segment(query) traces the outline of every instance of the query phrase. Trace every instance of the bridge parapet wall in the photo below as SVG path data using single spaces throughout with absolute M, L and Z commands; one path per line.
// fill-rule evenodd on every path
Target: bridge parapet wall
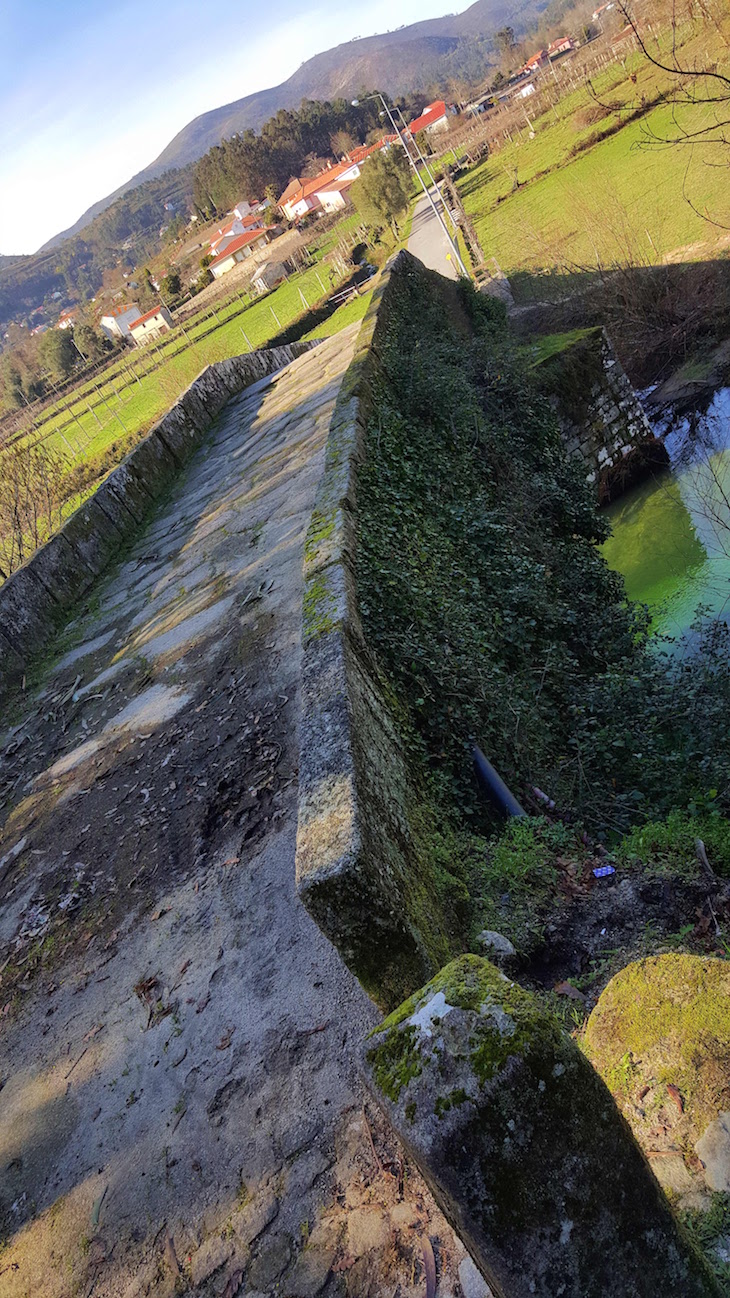
M 206 437 L 227 402 L 248 387 L 286 365 L 315 344 L 302 342 L 241 355 L 207 366 L 160 421 L 55 534 L 0 586 L 0 693 L 21 682 L 32 660 L 40 655 L 58 629 L 135 534 L 158 500 L 168 491 L 194 451 Z

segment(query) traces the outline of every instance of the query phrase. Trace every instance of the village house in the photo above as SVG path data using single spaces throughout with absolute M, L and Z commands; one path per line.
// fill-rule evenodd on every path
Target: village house
M 568 36 L 563 36 L 554 41 L 549 44 L 547 52 L 549 60 L 553 60 L 573 50 L 574 48 L 574 42 L 572 38 Z
M 444 101 L 435 101 L 426 107 L 421 115 L 411 122 L 408 128 L 410 135 L 414 137 L 422 131 L 432 134 L 448 130 L 450 123 L 450 112 Z
M 270 237 L 267 231 L 262 229 L 252 229 L 237 235 L 211 262 L 209 268 L 214 277 L 218 279 L 232 269 L 237 264 L 252 256 L 255 251 L 266 246 Z
M 547 49 L 541 49 L 531 56 L 518 71 L 517 76 L 531 74 L 535 72 L 548 62 L 548 53 Z
M 234 215 L 233 219 L 225 226 L 219 227 L 218 234 L 210 241 L 210 251 L 213 256 L 217 256 L 224 251 L 236 238 L 250 230 L 263 228 L 263 218 L 261 214 L 255 213 L 247 213 L 242 216 Z
M 102 332 L 112 341 L 129 336 L 131 324 L 139 318 L 140 312 L 138 305 L 133 303 L 116 306 L 107 314 L 101 317 L 99 324 Z
M 55 326 L 60 329 L 66 329 L 71 328 L 75 325 L 76 319 L 76 312 L 75 308 L 68 308 L 61 312 Z
M 131 337 L 139 345 L 157 337 L 161 334 L 170 330 L 173 325 L 172 315 L 165 305 L 159 305 L 138 318 L 131 323 L 129 330 Z
M 347 191 L 361 174 L 361 165 L 371 154 L 389 146 L 397 137 L 390 135 L 369 146 L 358 146 L 349 152 L 339 164 L 332 164 L 314 178 L 308 179 L 292 179 L 278 201 L 278 205 L 288 220 L 298 220 L 311 211 L 337 212 L 348 206 Z

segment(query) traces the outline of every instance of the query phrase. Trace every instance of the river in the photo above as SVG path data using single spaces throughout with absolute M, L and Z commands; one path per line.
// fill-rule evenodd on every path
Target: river
M 656 433 L 663 435 L 672 467 L 637 485 L 606 509 L 613 533 L 602 549 L 610 566 L 624 575 L 628 596 L 649 606 L 654 628 L 662 634 L 678 638 L 685 634 L 701 609 L 717 616 L 730 615 L 730 388 L 717 389 L 706 411 L 678 417 L 664 415 L 650 418 Z

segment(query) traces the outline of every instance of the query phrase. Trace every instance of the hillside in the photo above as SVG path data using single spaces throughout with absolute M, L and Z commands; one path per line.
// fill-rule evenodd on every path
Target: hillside
M 546 8 L 547 0 L 477 0 L 464 12 L 413 24 L 392 32 L 347 42 L 308 59 L 292 76 L 278 86 L 251 94 L 196 117 L 179 132 L 154 161 L 111 194 L 89 207 L 75 224 L 47 241 L 42 251 L 81 231 L 120 195 L 172 168 L 182 167 L 201 156 L 222 139 L 249 128 L 257 129 L 280 108 L 296 108 L 303 98 L 324 99 L 353 96 L 365 86 L 376 86 L 391 94 L 424 88 L 436 79 L 458 75 L 484 58 L 477 42 L 509 21 L 517 32 L 525 28 Z

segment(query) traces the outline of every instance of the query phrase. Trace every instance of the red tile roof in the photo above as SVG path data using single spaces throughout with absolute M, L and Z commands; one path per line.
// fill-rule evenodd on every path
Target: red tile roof
M 280 198 L 278 205 L 282 206 L 286 203 L 296 204 L 320 191 L 338 188 L 335 182 L 349 170 L 386 144 L 395 141 L 396 135 L 390 135 L 369 146 L 358 146 L 347 154 L 344 161 L 326 169 L 313 178 L 292 180 Z M 346 181 L 345 186 L 352 182 Z M 445 112 L 445 103 L 442 107 Z
M 161 313 L 164 308 L 161 304 L 157 306 L 133 321 L 129 324 L 130 331 Z
M 355 177 L 341 176 L 333 180 L 324 179 L 317 191 L 318 194 L 328 193 L 347 190 L 359 178 Z
M 380 150 L 388 144 L 394 143 L 398 137 L 394 134 L 382 136 L 382 139 L 373 144 L 369 145 L 358 146 L 347 153 L 346 158 L 352 164 L 363 161 L 374 152 Z
M 420 116 L 410 123 L 408 130 L 412 136 L 427 128 L 447 114 L 446 102 L 442 101 L 434 101 L 432 104 L 428 105 Z
M 292 178 L 285 189 L 278 201 L 278 205 L 281 205 L 291 199 L 301 188 L 304 182 L 298 178 Z
M 133 303 L 122 303 L 118 305 L 111 307 L 106 314 L 112 317 L 123 315 L 131 310 L 139 310 L 138 306 Z
M 253 242 L 265 236 L 265 231 L 259 229 L 255 229 L 238 236 L 219 254 L 210 262 L 211 266 L 221 262 L 240 249 Z

